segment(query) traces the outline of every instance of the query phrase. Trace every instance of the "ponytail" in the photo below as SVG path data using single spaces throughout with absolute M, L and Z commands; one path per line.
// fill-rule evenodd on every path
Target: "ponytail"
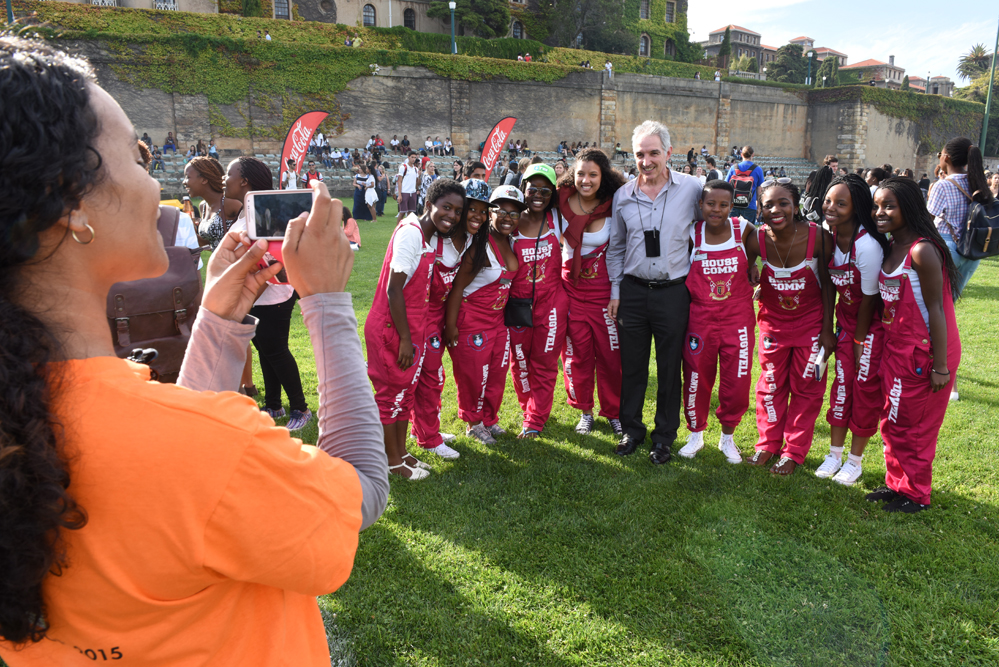
M 953 165 L 959 168 L 966 168 L 969 190 L 973 200 L 984 205 L 990 204 L 994 199 L 984 175 L 984 166 L 982 154 L 978 146 L 974 145 L 967 137 L 958 137 L 951 140 L 945 145 L 944 150 Z
M 87 521 L 84 513 L 67 491 L 71 479 L 61 451 L 59 431 L 51 407 L 55 386 L 50 362 L 59 359 L 56 338 L 43 321 L 17 302 L 23 290 L 22 268 L 37 258 L 41 235 L 74 210 L 103 176 L 100 156 L 94 146 L 100 127 L 91 107 L 88 87 L 93 78 L 89 65 L 39 41 L 0 35 L 0 98 L 5 102 L 0 122 L 0 266 L 0 637 L 14 644 L 41 641 L 46 632 L 43 584 L 48 575 L 59 575 L 66 564 L 61 538 L 63 529 L 80 529 Z

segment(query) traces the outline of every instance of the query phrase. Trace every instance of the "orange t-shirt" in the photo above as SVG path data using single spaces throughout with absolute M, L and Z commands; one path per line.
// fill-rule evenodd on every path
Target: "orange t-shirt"
M 61 363 L 61 387 L 53 410 L 64 428 L 71 480 L 69 491 L 87 513 L 88 523 L 80 530 L 63 532 L 69 564 L 61 576 L 50 576 L 42 585 L 50 629 L 45 640 L 18 650 L 0 642 L 0 653 L 10 667 L 82 665 L 112 661 L 119 665 L 163 666 L 248 665 L 329 667 L 328 646 L 316 596 L 334 591 L 348 579 L 358 542 L 362 494 L 358 475 L 351 465 L 290 437 L 248 398 L 237 393 L 196 392 L 168 384 L 148 382 L 148 368 L 107 356 Z

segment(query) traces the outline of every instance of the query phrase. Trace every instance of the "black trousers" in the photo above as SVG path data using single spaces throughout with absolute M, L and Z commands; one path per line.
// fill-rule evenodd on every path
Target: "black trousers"
M 249 313 L 259 320 L 252 343 L 257 351 L 264 380 L 264 391 L 265 407 L 276 411 L 282 407 L 282 386 L 287 395 L 290 409 L 304 412 L 307 408 L 297 363 L 289 348 L 290 319 L 298 298 L 297 291 L 287 301 L 274 305 L 254 306 Z
M 641 441 L 645 439 L 647 430 L 642 418 L 649 375 L 651 344 L 655 339 L 657 381 L 655 423 L 651 438 L 654 443 L 673 444 L 679 427 L 682 393 L 681 360 L 689 313 L 690 296 L 685 284 L 651 289 L 640 285 L 625 276 L 620 285 L 620 303 L 617 320 L 621 346 L 622 382 L 620 417 L 624 432 Z

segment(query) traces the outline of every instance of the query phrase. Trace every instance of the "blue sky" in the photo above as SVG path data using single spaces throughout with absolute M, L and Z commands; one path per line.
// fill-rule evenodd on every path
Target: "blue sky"
M 829 47 L 848 54 L 850 65 L 870 58 L 887 62 L 889 55 L 894 55 L 896 65 L 904 68 L 907 74 L 925 78 L 928 74 L 949 76 L 960 86 L 966 85 L 956 74 L 957 60 L 976 43 L 983 43 L 991 53 L 999 24 L 999 3 L 982 0 L 951 2 L 919 0 L 907 2 L 889 2 L 846 0 L 835 2 L 815 0 L 767 0 L 761 2 L 726 0 L 689 0 L 688 29 L 693 31 L 692 41 L 705 41 L 709 32 L 730 24 L 736 24 L 762 34 L 762 43 L 779 47 L 795 37 L 805 35 L 814 38 L 816 47 Z

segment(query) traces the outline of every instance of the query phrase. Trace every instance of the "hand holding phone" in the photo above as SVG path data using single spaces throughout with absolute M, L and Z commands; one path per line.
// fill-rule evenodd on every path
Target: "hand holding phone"
M 321 293 L 344 292 L 355 258 L 342 226 L 343 208 L 341 201 L 330 198 L 326 185 L 314 180 L 313 185 L 314 201 L 308 216 L 301 215 L 289 222 L 282 250 L 283 257 L 290 283 L 294 286 L 301 297 Z
M 311 210 L 315 197 L 314 191 L 296 190 L 258 191 L 248 193 L 245 198 L 247 226 L 247 235 L 252 241 L 263 240 L 268 241 L 268 249 L 260 265 L 263 268 L 283 261 L 281 247 L 288 224 L 291 220 Z M 288 284 L 287 274 L 282 267 L 280 272 L 268 281 L 273 284 Z

